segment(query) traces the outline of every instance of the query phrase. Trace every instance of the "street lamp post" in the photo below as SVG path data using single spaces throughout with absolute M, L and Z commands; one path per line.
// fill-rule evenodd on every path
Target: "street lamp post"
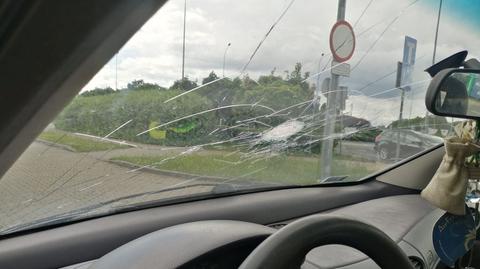
M 222 77 L 225 77 L 225 72 L 224 74 L 225 68 L 226 55 L 228 50 L 231 45 L 231 43 L 229 42 L 226 47 L 224 52 L 223 59 L 222 73 Z
M 185 50 L 186 28 L 186 16 L 187 0 L 184 0 L 184 5 L 183 24 L 183 33 L 182 52 L 182 73 L 181 77 L 182 81 L 182 83 L 185 77 Z M 183 86 L 183 83 L 182 84 Z
M 441 15 L 442 9 L 443 0 L 440 0 L 439 3 L 438 13 L 437 18 L 435 35 L 434 39 L 434 43 L 432 59 L 432 65 L 434 65 L 436 60 L 436 54 L 438 37 L 440 22 Z M 428 119 L 429 113 L 430 112 L 426 111 L 424 122 L 424 130 L 427 134 L 428 132 Z
M 438 13 L 437 17 L 437 21 L 435 34 L 434 43 L 433 54 L 432 61 L 432 65 L 435 64 L 436 51 L 437 47 L 438 36 L 440 21 L 443 0 L 440 0 L 439 5 Z

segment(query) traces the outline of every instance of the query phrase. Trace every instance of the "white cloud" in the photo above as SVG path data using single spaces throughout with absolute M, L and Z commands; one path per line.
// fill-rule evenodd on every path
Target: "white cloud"
M 291 0 L 255 0 L 233 1 L 207 0 L 188 0 L 185 71 L 188 77 L 200 80 L 213 70 L 220 75 L 226 43 L 232 42 L 226 58 L 226 75 L 232 77 L 238 75 L 254 49 L 272 24 Z M 395 16 L 400 15 L 353 72 L 350 78 L 343 78 L 342 83 L 355 90 L 395 69 L 397 61 L 402 59 L 404 35 L 414 36 L 418 41 L 417 60 L 414 77 L 415 81 L 428 79 L 428 75 L 422 71 L 431 64 L 437 10 L 432 1 L 422 0 L 405 9 L 413 1 L 374 1 L 355 28 L 357 36 L 356 50 L 350 64 L 355 65 L 365 54 Z M 320 55 L 325 52 L 322 66 L 327 62 L 329 52 L 328 39 L 330 29 L 336 19 L 337 0 L 297 0 L 273 31 L 260 49 L 247 70 L 251 78 L 267 73 L 275 67 L 280 75 L 285 70 L 291 70 L 296 62 L 302 62 L 306 71 L 317 72 Z M 183 1 L 171 0 L 160 10 L 149 21 L 118 53 L 118 87 L 125 87 L 130 80 L 139 79 L 168 86 L 181 76 L 182 35 L 183 19 Z M 437 60 L 463 49 L 472 49 L 471 55 L 479 55 L 480 40 L 472 28 L 461 25 L 445 11 L 442 18 L 437 50 Z M 376 113 L 364 113 L 367 119 L 380 123 L 396 118 L 399 92 L 389 94 L 380 102 L 368 96 L 394 86 L 395 74 L 362 91 L 366 96 L 352 97 L 355 101 L 354 112 L 363 115 L 359 109 L 363 106 L 369 107 L 374 104 Z M 88 84 L 84 90 L 96 87 L 115 86 L 115 59 L 112 59 Z M 346 19 L 353 24 L 370 0 L 347 1 Z M 426 88 L 416 89 L 412 115 L 424 115 L 423 96 Z M 329 76 L 329 72 L 325 72 L 324 77 Z M 377 119 L 379 114 L 384 119 Z

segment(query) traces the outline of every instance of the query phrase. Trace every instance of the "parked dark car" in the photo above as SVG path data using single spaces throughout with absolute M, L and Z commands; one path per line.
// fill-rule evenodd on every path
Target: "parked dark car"
M 443 139 L 437 136 L 429 135 L 412 130 L 406 129 L 389 129 L 391 130 L 386 130 L 379 134 L 375 139 L 375 144 L 374 148 L 380 160 L 385 160 L 408 157 L 425 150 L 435 145 L 442 143 Z M 397 144 L 399 145 L 398 150 L 399 152 L 397 157 Z

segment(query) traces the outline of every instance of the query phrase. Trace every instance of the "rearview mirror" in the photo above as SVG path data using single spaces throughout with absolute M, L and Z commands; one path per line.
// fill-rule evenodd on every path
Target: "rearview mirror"
M 451 68 L 449 69 L 445 69 L 437 73 L 433 78 L 429 86 L 425 100 L 427 109 L 435 115 L 455 117 L 461 118 L 480 119 L 480 70 L 474 69 L 461 69 Z

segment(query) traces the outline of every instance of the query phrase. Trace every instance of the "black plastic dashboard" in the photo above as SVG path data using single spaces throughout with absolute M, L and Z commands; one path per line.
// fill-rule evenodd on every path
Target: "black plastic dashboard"
M 399 195 L 418 194 L 418 191 L 380 182 L 375 180 L 350 185 L 295 188 L 236 195 L 211 199 L 166 205 L 139 210 L 82 221 L 75 223 L 29 231 L 11 236 L 0 240 L 0 269 L 58 268 L 97 259 L 116 248 L 146 234 L 179 224 L 204 220 L 236 220 L 265 225 L 291 219 L 298 218 L 368 201 L 374 199 Z
M 105 258 L 111 261 L 115 261 L 115 268 L 149 268 L 154 264 L 166 264 L 181 268 L 236 268 L 251 250 L 270 234 L 276 230 L 266 226 L 244 222 L 219 220 L 187 223 L 171 227 L 146 235 L 123 246 L 99 260 L 69 268 L 80 268 L 99 269 L 112 267 L 103 263 Z M 416 261 L 420 268 L 435 268 L 438 260 L 433 249 L 431 238 L 432 228 L 438 218 L 442 215 L 443 211 L 433 208 L 418 195 L 398 195 L 371 200 L 322 213 L 323 214 L 354 218 L 377 227 L 391 237 L 407 255 Z M 379 268 L 376 264 L 362 253 L 351 248 L 338 245 L 330 245 L 316 248 L 309 253 L 302 268 L 309 269 L 343 268 L 348 269 Z M 278 229 L 294 220 L 268 225 Z M 225 267 L 228 263 L 232 267 Z

